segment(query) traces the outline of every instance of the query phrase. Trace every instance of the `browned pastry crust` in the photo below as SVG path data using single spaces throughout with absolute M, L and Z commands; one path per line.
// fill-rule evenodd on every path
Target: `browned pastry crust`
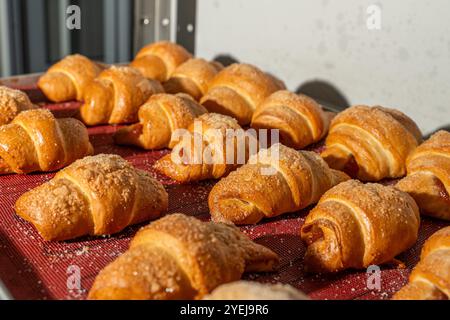
M 56 119 L 49 110 L 43 109 L 33 109 L 19 113 L 11 123 L 0 127 L 0 174 L 11 173 L 17 173 L 21 174 L 37 171 L 54 171 L 70 164 L 76 160 L 93 153 L 93 148 L 89 141 L 88 133 L 85 126 L 78 120 L 70 118 Z
M 308 245 L 304 260 L 307 270 L 313 272 L 335 272 L 351 268 L 359 269 L 392 261 L 396 255 L 411 247 L 417 239 L 420 220 L 419 211 L 415 202 L 408 194 L 393 187 L 370 183 L 365 185 L 355 179 L 341 183 L 324 194 L 315 208 L 309 213 L 304 224 L 301 229 L 301 238 Z
M 0 86 L 0 126 L 6 124 L 10 123 L 19 113 L 23 111 L 37 108 L 37 106 L 31 103 L 27 95 L 23 92 L 19 90 L 12 89 L 4 86 Z
M 180 214 L 172 214 L 160 219 L 141 229 L 133 239 L 128 250 L 99 273 L 89 293 L 89 299 L 155 299 L 162 300 L 185 299 L 199 299 L 223 283 L 239 280 L 244 272 L 259 272 L 272 271 L 278 261 L 278 256 L 267 248 L 253 242 L 235 227 L 230 225 L 210 222 L 205 222 Z
M 114 136 L 114 139 L 117 144 L 129 144 L 138 146 L 145 149 L 152 149 L 173 148 L 178 140 L 172 138 L 172 133 L 178 129 L 187 129 L 193 122 L 196 117 L 207 112 L 206 109 L 195 101 L 187 94 L 180 93 L 175 95 L 169 94 L 156 94 L 151 96 L 144 105 L 141 106 L 138 113 L 139 123 L 119 129 Z
M 398 182 L 397 187 L 402 190 L 409 193 L 416 201 L 424 214 L 443 219 L 450 220 L 450 133 L 446 131 L 439 131 L 433 135 L 413 152 L 407 160 L 407 176 Z
M 328 130 L 330 118 L 325 113 L 317 102 L 307 96 L 290 92 L 286 90 L 281 90 L 272 94 L 261 103 L 256 109 L 253 115 L 251 126 L 256 129 L 278 129 L 280 134 L 280 142 L 289 147 L 300 149 L 318 141 L 324 137 Z
M 152 94 L 164 92 L 161 84 L 157 81 L 145 79 L 137 70 L 129 67 L 116 67 L 114 66 L 101 72 L 99 76 L 91 82 L 85 91 L 85 101 L 80 110 L 80 114 L 83 121 L 89 125 L 108 124 L 115 124 L 137 122 L 138 118 L 137 116 L 139 108 Z
M 210 112 L 214 112 L 231 116 L 237 119 L 240 125 L 245 125 L 251 122 L 253 113 L 257 106 L 261 104 L 265 98 L 274 92 L 285 88 L 283 83 L 252 65 L 248 64 L 233 64 L 221 70 L 210 83 L 207 92 L 200 101 Z
M 137 54 L 134 60 L 130 65 L 138 70 L 147 78 L 156 80 L 162 82 L 167 81 L 178 66 L 193 56 L 186 50 L 186 49 L 179 45 L 166 41 L 160 41 L 148 45 L 142 48 Z
M 130 225 L 157 218 L 168 208 L 168 195 L 161 184 L 144 171 L 136 169 L 119 155 L 99 155 L 86 157 L 76 162 L 57 173 L 53 179 L 24 194 L 16 201 L 15 208 L 17 214 L 34 225 L 45 240 L 64 240 L 71 239 L 86 235 L 106 235 L 118 232 Z
M 264 284 L 252 281 L 242 281 L 242 280 L 221 285 L 212 291 L 209 295 L 205 296 L 203 300 L 309 300 L 308 296 L 289 285 L 281 284 Z
M 167 81 L 163 85 L 166 92 L 174 94 L 177 93 L 184 93 L 188 94 L 198 101 L 206 92 L 208 88 L 208 85 L 218 72 L 222 70 L 223 66 L 218 62 L 209 62 L 203 59 L 197 58 L 193 59 L 190 59 L 178 66 Z
M 363 181 L 378 181 L 384 178 L 396 178 L 406 175 L 406 159 L 422 141 L 420 130 L 412 120 L 399 111 L 382 107 L 354 106 L 338 114 L 332 121 L 326 141 L 326 147 L 322 154 L 322 156 L 332 168 L 345 171 L 351 176 Z
M 189 132 L 180 138 L 181 139 L 174 147 L 171 154 L 166 155 L 157 161 L 154 166 L 157 170 L 177 181 L 185 182 L 220 178 L 244 163 L 248 158 L 248 145 L 250 137 L 245 135 L 244 132 L 235 119 L 224 115 L 212 113 L 206 113 L 195 119 L 194 123 L 190 125 Z M 238 162 L 239 149 L 245 150 L 245 158 Z M 232 132 L 235 136 L 228 137 L 226 132 Z M 226 153 L 233 149 L 232 158 Z M 180 158 L 175 161 L 172 159 L 179 154 Z M 242 132 L 242 136 L 237 134 Z M 212 153 L 213 157 L 209 157 Z
M 346 174 L 329 168 L 318 154 L 307 151 L 297 151 L 277 143 L 269 149 L 262 149 L 258 154 L 251 157 L 247 164 L 238 169 L 219 181 L 210 192 L 208 202 L 212 218 L 216 221 L 227 221 L 237 224 L 254 224 L 266 217 L 274 217 L 284 213 L 297 211 L 317 202 L 323 193 L 337 184 L 350 178 Z M 275 154 L 278 147 L 278 156 Z
M 69 55 L 49 68 L 47 72 L 39 79 L 38 86 L 48 99 L 55 102 L 60 102 L 72 100 L 82 101 L 84 97 L 84 92 L 91 81 L 100 73 L 102 68 L 97 64 L 86 57 L 78 54 L 73 55 Z
M 409 278 L 409 283 L 394 295 L 393 300 L 450 300 L 450 225 L 436 232 L 426 241 L 422 251 L 420 261 L 413 270 Z

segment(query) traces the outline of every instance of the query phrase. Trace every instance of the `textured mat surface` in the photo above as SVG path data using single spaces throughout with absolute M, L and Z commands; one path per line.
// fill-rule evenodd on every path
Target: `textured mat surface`
M 126 250 L 130 240 L 141 225 L 130 227 L 118 234 L 112 236 L 96 238 L 87 237 L 67 242 L 44 242 L 30 224 L 15 215 L 13 206 L 17 198 L 25 192 L 52 178 L 54 174 L 13 175 L 0 176 L 0 277 L 15 299 L 84 299 L 97 273 L 110 262 Z M 299 237 L 299 230 L 309 209 L 307 209 L 300 212 L 265 221 L 255 226 L 246 226 L 241 229 L 257 242 L 271 248 L 281 256 L 281 264 L 277 273 L 263 274 L 247 274 L 244 278 L 264 282 L 281 282 L 290 284 L 304 291 L 314 299 L 387 299 L 396 291 L 406 283 L 410 270 L 417 262 L 422 244 L 432 233 L 449 224 L 441 221 L 423 218 L 419 239 L 415 246 L 398 257 L 408 267 L 404 269 L 393 266 L 385 266 L 381 268 L 381 290 L 367 288 L 368 274 L 364 271 L 351 271 L 329 276 L 305 274 L 303 270 L 302 259 L 305 249 Z M 184 185 L 177 184 L 153 171 L 152 164 L 168 151 L 147 152 L 134 148 L 115 146 L 110 135 L 118 128 L 112 126 L 89 127 L 90 138 L 96 153 L 113 153 L 120 154 L 138 168 L 149 171 L 164 184 L 169 194 L 170 213 L 181 212 L 206 220 L 210 218 L 206 201 L 209 191 L 213 185 L 213 181 Z M 51 104 L 40 102 L 41 106 L 48 108 L 59 117 L 75 115 L 79 103 Z M 68 290 L 67 282 L 74 269 L 70 266 L 79 267 L 81 278 L 81 290 Z M 27 91 L 34 101 L 43 101 L 40 92 L 28 84 L 25 86 L 15 85 Z

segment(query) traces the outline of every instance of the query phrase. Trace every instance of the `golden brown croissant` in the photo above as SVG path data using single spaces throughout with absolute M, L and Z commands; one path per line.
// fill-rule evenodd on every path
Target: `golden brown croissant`
M 183 47 L 177 44 L 166 41 L 155 42 L 142 48 L 137 54 L 134 60 L 130 65 L 138 70 L 147 78 L 157 80 L 161 82 L 167 81 L 176 68 L 181 64 L 193 56 Z
M 34 109 L 20 112 L 10 124 L 0 126 L 0 174 L 11 173 L 17 173 L 21 174 L 37 171 L 54 171 L 70 164 L 76 160 L 93 153 L 93 148 L 89 141 L 88 133 L 85 126 L 78 120 L 71 118 L 56 119 L 50 111 L 45 109 Z
M 0 126 L 6 124 L 10 123 L 19 113 L 23 111 L 38 108 L 33 104 L 32 104 L 28 97 L 24 92 L 6 87 L 4 86 L 0 86 Z
M 106 235 L 118 232 L 130 225 L 157 218 L 168 208 L 168 195 L 161 184 L 144 171 L 136 169 L 119 155 L 99 155 L 86 157 L 59 171 L 53 179 L 24 194 L 16 201 L 15 208 L 17 214 L 34 225 L 45 240 L 65 240 L 87 235 Z
M 394 295 L 393 300 L 450 300 L 450 226 L 442 229 L 434 233 L 425 243 L 421 253 L 421 257 L 419 262 L 413 270 L 409 278 L 409 283 Z
M 264 99 L 274 92 L 285 88 L 284 84 L 280 81 L 262 71 L 256 67 L 249 64 L 232 64 L 218 73 L 210 83 L 207 92 L 200 101 L 210 112 L 214 112 L 231 116 L 237 119 L 240 125 L 250 124 L 253 113 L 257 106 L 262 103 Z
M 438 131 L 428 140 L 418 147 L 410 156 L 407 161 L 407 176 L 398 182 L 397 187 L 402 190 L 409 193 L 416 201 L 424 214 L 443 219 L 450 220 L 450 133 L 446 131 Z
M 49 68 L 47 72 L 39 79 L 38 86 L 48 99 L 55 102 L 60 102 L 72 100 L 83 101 L 84 92 L 89 84 L 101 71 L 101 67 L 97 64 L 86 57 L 78 54 L 73 55 L 69 55 Z
M 285 145 L 296 149 L 300 149 L 306 146 L 319 141 L 324 137 L 328 130 L 330 118 L 325 113 L 317 102 L 310 98 L 304 95 L 299 95 L 285 90 L 281 90 L 274 93 L 264 100 L 256 109 L 253 115 L 251 126 L 256 129 L 278 129 L 280 134 L 280 142 Z
M 344 171 L 353 177 L 363 181 L 378 181 L 384 178 L 396 178 L 406 175 L 406 167 L 405 163 L 407 158 L 421 142 L 421 133 L 416 124 L 404 114 L 397 110 L 380 107 L 354 106 L 340 113 L 332 120 L 329 133 L 326 139 L 326 147 L 322 154 L 322 156 L 332 168 Z
M 211 294 L 205 296 L 203 300 L 309 300 L 308 296 L 289 285 L 281 284 L 264 284 L 252 281 L 243 281 L 239 281 L 223 284 L 212 291 Z
M 80 114 L 83 121 L 89 125 L 108 124 L 115 124 L 137 122 L 137 116 L 139 108 L 152 94 L 164 92 L 162 86 L 158 81 L 145 79 L 137 70 L 129 67 L 116 67 L 114 66 L 103 71 L 97 78 L 93 80 L 85 90 L 84 103 L 80 109 Z
M 209 179 L 217 179 L 227 174 L 240 165 L 244 164 L 248 158 L 249 154 L 249 147 L 251 136 L 247 136 L 235 119 L 224 115 L 212 113 L 206 113 L 195 119 L 194 123 L 190 125 L 189 132 L 180 137 L 181 139 L 174 147 L 171 153 L 163 157 L 156 162 L 154 166 L 157 170 L 177 181 L 184 182 L 195 181 Z
M 297 211 L 317 202 L 324 192 L 339 183 L 350 178 L 346 174 L 329 168 L 319 155 L 313 152 L 305 151 L 298 151 L 276 143 L 270 149 L 263 149 L 257 154 L 252 156 L 246 164 L 219 181 L 210 192 L 208 202 L 212 218 L 216 221 L 228 221 L 237 224 L 256 224 L 265 217 L 274 217 L 284 213 Z
M 178 66 L 167 81 L 163 85 L 166 92 L 174 94 L 182 92 L 190 95 L 197 101 L 205 94 L 208 88 L 208 85 L 217 73 L 223 69 L 223 66 L 218 62 L 209 62 L 203 59 L 195 58 L 197 59 L 190 59 Z
M 221 284 L 238 280 L 244 272 L 259 272 L 272 271 L 278 262 L 278 256 L 267 248 L 253 242 L 235 227 L 230 225 L 210 222 L 205 222 L 180 214 L 171 214 L 152 223 L 138 232 L 132 241 L 128 250 L 99 273 L 89 293 L 89 299 L 149 299 L 162 300 L 185 299 L 199 299 Z
M 301 229 L 301 237 L 308 247 L 305 256 L 304 261 L 308 271 L 317 272 L 335 272 L 351 268 L 361 269 L 373 265 L 391 262 L 395 256 L 412 246 L 417 239 L 420 220 L 419 211 L 415 202 L 408 194 L 393 187 L 370 183 L 365 185 L 355 179 L 341 183 L 324 194 L 315 208 L 309 213 L 304 224 Z
M 193 122 L 196 117 L 207 112 L 206 109 L 195 101 L 187 94 L 180 93 L 175 95 L 169 94 L 156 94 L 150 97 L 145 104 L 141 106 L 138 113 L 139 123 L 119 129 L 116 133 L 114 137 L 115 142 L 119 144 L 129 144 L 138 146 L 147 149 L 152 149 L 173 148 L 177 140 L 172 138 L 172 133 L 178 129 L 187 129 Z

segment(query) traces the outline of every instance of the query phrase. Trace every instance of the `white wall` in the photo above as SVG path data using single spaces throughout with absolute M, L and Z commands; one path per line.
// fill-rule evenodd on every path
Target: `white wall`
M 450 0 L 384 0 L 380 1 L 350 0 L 197 0 L 197 12 L 196 55 L 211 59 L 220 54 L 230 54 L 240 61 L 253 63 L 283 79 L 291 90 L 295 90 L 305 82 L 318 80 L 330 83 L 344 95 L 350 104 L 377 104 L 398 108 L 412 117 L 425 133 L 450 124 Z M 369 16 L 366 11 L 369 4 L 378 4 L 381 8 L 381 30 L 368 30 L 366 23 Z

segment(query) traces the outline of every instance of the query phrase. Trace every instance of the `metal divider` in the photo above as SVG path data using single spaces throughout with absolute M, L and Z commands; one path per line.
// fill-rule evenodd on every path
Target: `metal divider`
M 22 37 L 21 17 L 20 13 L 21 9 L 21 2 L 10 0 L 0 0 L 0 61 L 2 74 L 5 76 L 23 72 Z
M 186 47 L 190 52 L 194 53 L 195 49 L 195 32 L 196 0 L 135 0 L 134 17 L 134 23 L 133 52 L 135 55 L 141 47 L 149 43 L 157 41 L 166 40 L 175 41 Z
M 196 23 L 196 4 L 197 0 L 179 0 L 177 7 L 177 16 L 176 41 L 187 49 L 191 53 L 195 54 L 195 45 Z

